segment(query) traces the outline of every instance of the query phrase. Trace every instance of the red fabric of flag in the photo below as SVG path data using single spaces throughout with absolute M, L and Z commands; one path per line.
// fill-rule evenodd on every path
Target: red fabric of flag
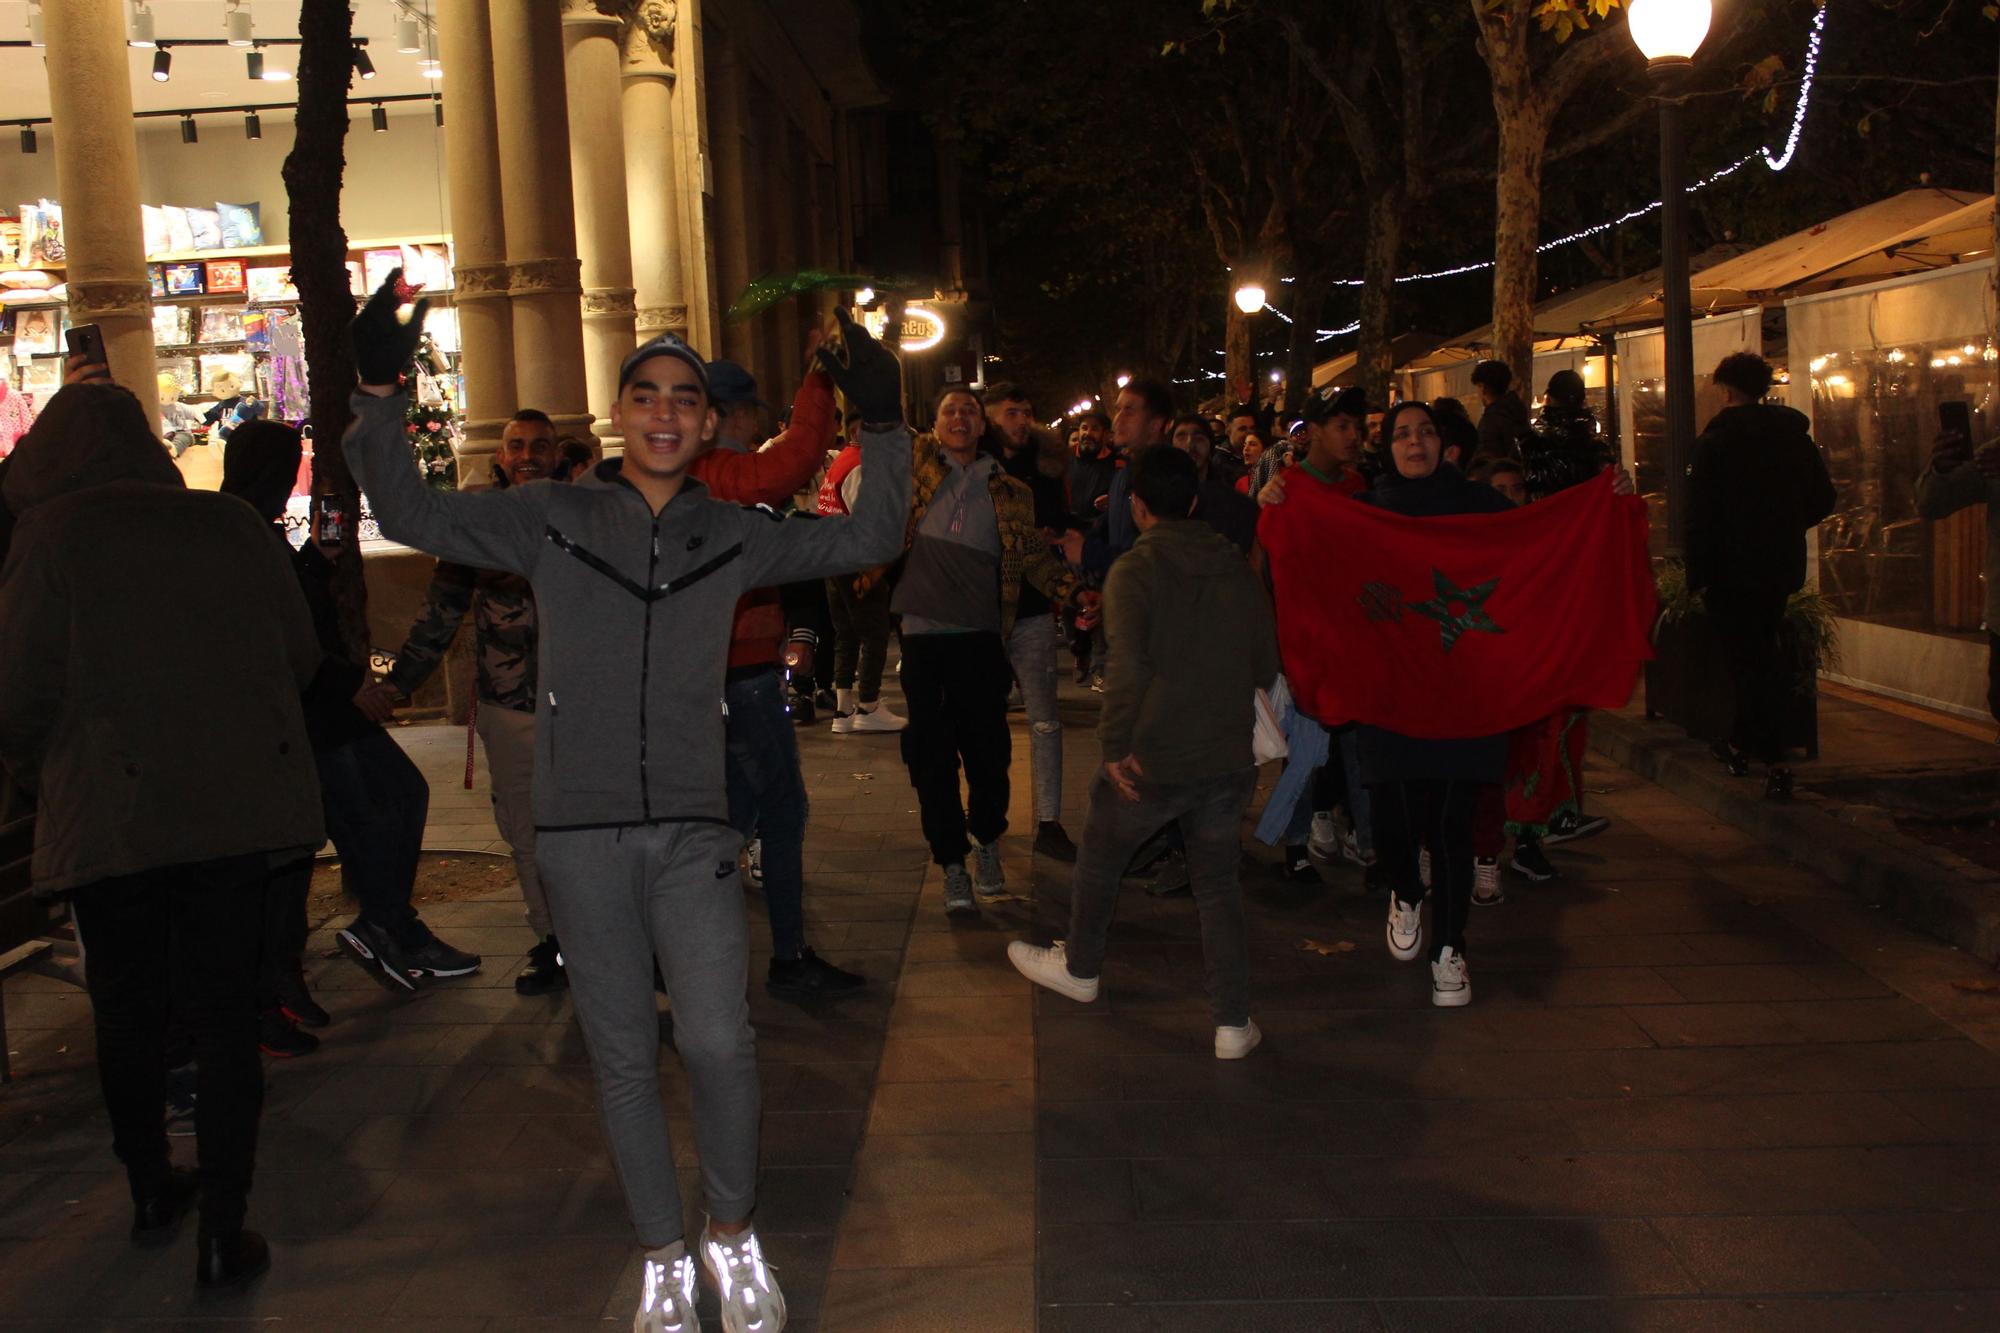
M 1411 518 L 1358 502 L 1321 487 L 1292 488 L 1284 503 L 1265 508 L 1258 528 L 1276 592 L 1280 647 L 1288 683 L 1303 712 L 1330 727 L 1356 720 L 1423 740 L 1480 737 L 1512 730 L 1572 708 L 1617 708 L 1627 703 L 1640 666 L 1653 656 L 1649 638 L 1658 602 L 1647 551 L 1647 509 L 1640 498 L 1615 496 L 1608 473 L 1543 501 L 1504 513 Z

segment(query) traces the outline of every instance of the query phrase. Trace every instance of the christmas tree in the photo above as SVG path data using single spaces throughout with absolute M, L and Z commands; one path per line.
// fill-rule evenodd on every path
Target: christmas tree
M 406 418 L 406 431 L 420 472 L 427 484 L 440 490 L 452 490 L 457 488 L 457 465 L 453 446 L 454 430 L 450 413 L 444 406 L 413 402 Z

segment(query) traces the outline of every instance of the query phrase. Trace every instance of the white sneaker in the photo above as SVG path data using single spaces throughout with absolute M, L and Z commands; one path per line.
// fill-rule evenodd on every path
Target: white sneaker
M 1505 896 L 1501 881 L 1498 857 L 1475 857 L 1475 879 L 1471 901 L 1479 905 L 1496 905 L 1504 902 Z
M 1390 896 L 1386 929 L 1387 946 L 1392 956 L 1401 961 L 1412 961 L 1421 950 L 1423 933 L 1422 904 L 1410 905 L 1404 903 L 1392 892 Z
M 1092 1003 L 1099 995 L 1100 982 L 1098 978 L 1084 979 L 1074 977 L 1068 970 L 1065 942 L 1059 941 L 1046 948 L 1034 946 L 1021 940 L 1009 943 L 1007 954 L 1010 963 L 1030 981 L 1081 1003 Z
M 944 905 L 947 915 L 967 914 L 977 916 L 979 912 L 971 880 L 962 864 L 944 866 Z
M 786 1306 L 781 1290 L 764 1261 L 755 1231 L 747 1231 L 731 1237 L 718 1237 L 704 1228 L 701 1248 L 703 1268 L 716 1292 L 725 1333 L 780 1333 L 786 1324 Z
M 1448 947 L 1443 950 L 1439 959 L 1431 964 L 1433 980 L 1432 1003 L 1438 1007 L 1461 1007 L 1469 1004 L 1471 997 L 1468 967 L 1462 955 Z
M 972 874 L 975 894 L 982 900 L 990 900 L 1006 894 L 1006 882 L 998 845 L 994 843 L 974 846 L 974 864 Z
M 1243 1059 L 1261 1043 L 1261 1031 L 1253 1020 L 1240 1027 L 1220 1026 L 1215 1027 L 1215 1055 L 1217 1059 L 1226 1060 Z
M 683 1250 L 681 1257 L 668 1264 L 649 1259 L 645 1263 L 641 1303 L 633 1323 L 634 1333 L 699 1333 L 700 1327 L 696 1301 L 696 1271 L 694 1258 Z
M 904 731 L 908 724 L 906 719 L 894 713 L 879 701 L 874 706 L 860 706 L 852 718 L 847 733 L 891 733 Z
M 1339 853 L 1341 842 L 1341 833 L 1337 822 L 1331 812 L 1323 811 L 1314 813 L 1312 818 L 1308 846 L 1312 854 L 1324 860 L 1332 860 Z
M 1430 853 L 1428 847 L 1420 847 L 1418 858 L 1418 873 L 1420 882 L 1427 890 L 1432 884 L 1432 874 Z
M 838 713 L 830 726 L 830 733 L 837 735 L 850 734 L 855 728 L 855 721 L 858 716 L 858 711 L 852 710 Z
M 762 889 L 764 883 L 761 838 L 752 838 L 746 844 L 745 855 L 744 878 L 751 887 Z
M 1349 829 L 1341 838 L 1340 853 L 1343 858 L 1355 866 L 1366 869 L 1375 866 L 1377 862 L 1377 856 L 1372 850 L 1366 853 L 1361 850 L 1357 833 Z

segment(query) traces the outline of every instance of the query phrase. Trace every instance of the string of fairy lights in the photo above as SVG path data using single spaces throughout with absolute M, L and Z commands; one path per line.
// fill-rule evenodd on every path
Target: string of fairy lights
M 1689 185 L 1686 192 L 1693 195 L 1725 180 L 1759 159 L 1772 173 L 1784 172 L 1794 160 L 1806 122 L 1831 0 L 1827 0 L 1815 10 L 1808 33 L 1797 99 L 1783 150 L 1774 153 L 1768 145 L 1761 146 Z M 1536 253 L 1545 253 L 1607 233 L 1616 228 L 1647 217 L 1663 207 L 1663 200 L 1655 200 L 1612 218 L 1538 244 Z M 1489 258 L 1444 268 L 1397 276 L 1392 281 L 1397 284 L 1428 282 L 1493 269 L 1497 261 Z M 1336 328 L 1316 328 L 1316 344 L 1357 332 L 1360 325 L 1357 319 Z M 1180 379 L 1178 383 L 1225 379 L 1224 373 L 1204 369 L 1199 376 Z M 1364 286 L 1363 278 L 1336 279 L 1331 285 L 1339 289 Z M 1266 302 L 1261 312 L 1273 314 L 1289 326 L 1294 320 Z M 1226 356 L 1224 351 L 1216 348 L 1209 355 Z M 1294 279 L 1287 277 L 1280 280 L 1289 285 Z

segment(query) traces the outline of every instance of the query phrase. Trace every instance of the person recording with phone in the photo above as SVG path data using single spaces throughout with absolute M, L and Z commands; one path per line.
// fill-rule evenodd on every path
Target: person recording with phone
M 1916 501 L 1920 517 L 1934 522 L 1976 504 L 1986 504 L 1983 625 L 1989 648 L 1987 703 L 1995 719 L 2000 721 L 2000 437 L 1988 438 L 1974 450 L 1974 431 L 1968 403 L 1949 400 L 1938 405 L 1940 429 L 1929 462 L 1915 483 Z

